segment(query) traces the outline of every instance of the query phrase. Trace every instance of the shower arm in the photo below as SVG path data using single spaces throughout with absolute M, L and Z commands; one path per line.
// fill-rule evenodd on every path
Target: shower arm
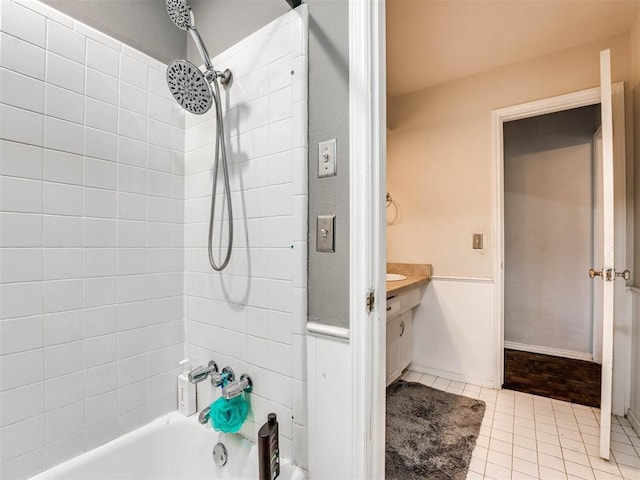
M 203 41 L 199 33 L 195 27 L 189 27 L 187 30 L 191 36 L 200 55 L 204 62 L 206 68 L 208 72 L 215 74 L 214 68 L 211 62 L 209 54 Z

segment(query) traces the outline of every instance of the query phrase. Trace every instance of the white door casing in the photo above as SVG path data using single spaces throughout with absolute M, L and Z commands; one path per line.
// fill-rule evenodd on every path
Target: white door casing
M 383 479 L 385 470 L 385 369 L 386 327 L 386 234 L 385 230 L 386 152 L 386 63 L 385 40 L 385 1 L 350 1 L 349 6 L 349 110 L 350 228 L 350 319 L 352 366 L 353 436 L 351 440 L 352 460 L 352 478 Z M 373 308 L 369 312 L 365 301 L 372 290 L 375 294 Z

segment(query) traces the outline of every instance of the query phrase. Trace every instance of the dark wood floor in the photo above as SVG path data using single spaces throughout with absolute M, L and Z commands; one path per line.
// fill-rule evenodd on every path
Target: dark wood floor
M 504 388 L 595 407 L 600 407 L 601 365 L 592 362 L 519 351 L 504 349 L 505 365 Z

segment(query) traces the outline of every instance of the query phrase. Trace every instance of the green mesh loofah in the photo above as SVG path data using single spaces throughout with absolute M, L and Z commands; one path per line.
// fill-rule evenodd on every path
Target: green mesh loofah
M 214 430 L 226 433 L 233 433 L 238 432 L 247 417 L 248 409 L 248 405 L 243 393 L 242 395 L 228 400 L 222 397 L 218 398 L 210 407 L 210 419 Z

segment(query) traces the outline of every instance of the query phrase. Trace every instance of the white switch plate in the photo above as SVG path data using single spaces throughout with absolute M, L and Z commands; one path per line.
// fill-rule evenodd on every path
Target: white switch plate
M 320 178 L 332 176 L 336 176 L 336 139 L 333 139 L 326 141 L 318 143 L 318 177 Z

